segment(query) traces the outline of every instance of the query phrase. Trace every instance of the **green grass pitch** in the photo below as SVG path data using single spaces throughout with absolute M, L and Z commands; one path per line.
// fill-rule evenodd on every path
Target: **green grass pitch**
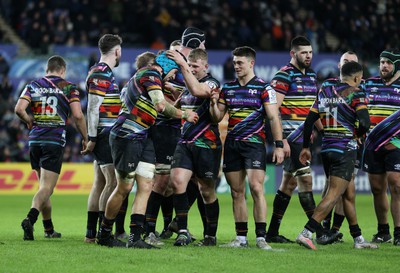
M 60 195 L 56 192 L 52 198 L 53 210 L 53 220 L 56 230 L 62 233 L 62 239 L 44 239 L 41 215 L 35 226 L 35 241 L 22 241 L 23 232 L 20 224 L 30 208 L 32 196 L 28 195 L 13 196 L 5 195 L 0 196 L 1 217 L 0 222 L 0 271 L 5 273 L 18 272 L 94 272 L 98 273 L 107 272 L 161 272 L 165 273 L 196 272 L 276 272 L 398 272 L 400 248 L 389 244 L 382 245 L 376 250 L 353 250 L 353 241 L 349 233 L 346 221 L 341 230 L 344 234 L 344 243 L 325 246 L 317 246 L 317 251 L 308 250 L 296 244 L 271 244 L 275 251 L 265 251 L 257 249 L 255 245 L 254 224 L 252 216 L 252 199 L 248 195 L 249 220 L 249 232 L 248 237 L 250 245 L 249 249 L 229 249 L 216 247 L 200 248 L 190 245 L 186 247 L 174 247 L 172 238 L 159 250 L 113 249 L 83 242 L 86 225 L 86 213 L 87 195 Z M 306 222 L 306 217 L 299 204 L 298 197 L 294 195 L 281 226 L 281 234 L 294 240 Z M 217 236 L 219 244 L 230 242 L 235 236 L 230 194 L 220 194 L 220 218 Z M 376 229 L 376 220 L 373 209 L 372 199 L 371 195 L 358 195 L 357 200 L 357 211 L 360 226 L 366 239 L 370 240 Z M 195 205 L 189 214 L 189 230 L 200 239 L 203 228 Z M 269 221 L 272 208 L 273 195 L 267 195 L 268 209 L 267 221 Z M 161 232 L 163 218 L 159 218 L 157 230 Z M 128 231 L 129 215 L 126 216 L 126 228 Z M 133 199 L 133 194 L 130 195 L 130 204 Z M 316 196 L 318 202 L 321 196 Z

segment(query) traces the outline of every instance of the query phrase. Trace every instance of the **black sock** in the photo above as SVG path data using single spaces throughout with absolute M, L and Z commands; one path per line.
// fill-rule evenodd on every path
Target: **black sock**
M 236 235 L 239 236 L 247 236 L 248 230 L 248 222 L 235 222 Z
M 115 221 L 115 219 L 109 219 L 104 216 L 99 229 L 99 233 L 100 237 L 105 238 L 109 236 L 111 234 L 113 225 Z
M 104 214 L 105 216 L 105 211 L 99 211 L 98 217 L 99 229 L 103 221 L 104 216 L 105 218 Z
M 130 229 L 130 233 L 133 234 L 133 240 L 136 241 L 140 239 L 141 239 L 141 235 L 144 227 L 145 215 L 139 214 L 132 214 L 131 216 Z
M 311 217 L 305 226 L 305 228 L 312 232 L 312 233 L 316 232 L 318 236 L 322 234 L 322 226 L 317 221 L 312 218 Z
M 210 235 L 211 236 L 208 232 L 207 234 L 207 224 L 206 209 L 202 196 L 200 195 L 197 200 L 197 205 L 201 218 L 203 225 L 203 236 L 207 235 L 206 234 Z M 219 214 L 219 203 L 218 205 L 218 216 Z M 217 200 L 214 202 L 218 202 L 218 198 Z M 217 220 L 218 222 L 218 218 L 217 216 Z M 211 235 L 214 236 L 216 235 Z
M 97 227 L 97 223 L 99 215 L 99 212 L 93 211 L 88 211 L 87 214 L 87 226 L 86 237 L 89 238 L 94 238 L 96 237 Z
M 390 234 L 390 228 L 389 224 L 378 224 L 378 233 L 383 234 Z
M 268 231 L 268 235 L 273 236 L 275 236 L 279 234 L 279 230 L 282 219 L 289 204 L 291 197 L 287 195 L 279 190 L 278 190 L 275 196 L 273 204 L 273 211 Z
M 31 208 L 27 216 L 31 224 L 34 225 L 36 222 L 38 218 L 40 212 L 36 209 L 35 208 Z
M 191 179 L 188 184 L 187 187 L 186 191 L 188 202 L 189 209 L 191 207 L 198 197 L 200 197 L 200 192 L 197 183 L 196 183 Z
M 255 225 L 255 230 L 256 238 L 261 237 L 265 238 L 266 232 L 266 223 L 264 222 L 256 222 Z
M 125 231 L 124 226 L 125 222 L 126 212 L 128 207 L 129 199 L 129 193 L 124 200 L 118 213 L 116 217 L 115 224 L 115 230 L 116 234 L 123 234 Z
M 43 220 L 42 222 L 43 222 L 44 229 L 46 233 L 52 234 L 54 232 L 54 228 L 51 218 L 47 220 Z
M 343 215 L 339 215 L 341 214 L 334 213 L 333 223 L 332 225 L 332 229 L 335 230 L 339 231 L 343 222 L 345 218 L 345 216 Z
M 150 232 L 155 233 L 156 227 L 156 223 L 158 215 L 159 210 L 163 199 L 163 195 L 160 194 L 153 191 L 152 191 L 149 197 L 146 210 L 146 216 L 145 221 L 146 221 L 145 225 L 146 231 L 147 236 Z
M 302 192 L 298 194 L 301 205 L 306 214 L 310 220 L 314 212 L 316 205 L 315 207 L 315 202 L 313 197 L 313 193 L 311 191 L 309 192 Z
M 189 210 L 188 199 L 188 198 L 185 192 L 181 194 L 174 194 L 173 200 L 174 202 L 174 206 L 176 214 L 176 218 L 179 230 L 187 230 L 188 210 Z
M 349 227 L 351 236 L 354 238 L 355 238 L 361 235 L 362 234 L 358 224 L 354 225 L 350 225 Z
M 204 208 L 206 216 L 206 223 L 207 221 L 206 229 L 204 235 L 208 235 L 214 237 L 216 236 L 217 228 L 218 228 L 219 210 L 219 203 L 218 199 L 212 203 L 208 204 L 204 204 Z M 201 199 L 203 198 L 198 198 Z
M 400 236 L 400 227 L 395 227 L 394 230 L 394 237 L 396 237 Z
M 333 210 L 331 210 L 327 215 L 323 221 L 322 220 L 322 225 L 325 230 L 330 230 L 331 228 L 331 222 L 332 214 Z
M 167 230 L 168 226 L 171 222 L 172 221 L 173 209 L 173 195 L 166 197 L 164 197 L 161 204 L 161 208 L 163 216 L 164 226 L 164 230 Z

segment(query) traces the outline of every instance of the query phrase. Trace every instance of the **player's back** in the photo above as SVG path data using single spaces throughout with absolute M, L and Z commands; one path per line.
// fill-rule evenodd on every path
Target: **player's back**
M 34 118 L 34 124 L 29 137 L 30 145 L 49 143 L 58 144 L 64 146 L 65 144 L 65 126 L 71 111 L 69 104 L 74 101 L 79 102 L 79 92 L 75 85 L 57 76 L 47 76 L 31 82 L 24 90 L 21 96 L 31 102 L 31 108 Z

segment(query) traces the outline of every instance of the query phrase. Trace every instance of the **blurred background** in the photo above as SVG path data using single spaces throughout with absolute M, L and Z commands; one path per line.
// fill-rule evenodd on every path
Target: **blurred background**
M 289 52 L 291 39 L 297 35 L 304 35 L 312 42 L 314 56 L 312 66 L 317 73 L 319 82 L 329 77 L 338 76 L 337 63 L 341 54 L 348 50 L 355 51 L 364 67 L 364 78 L 378 74 L 378 58 L 381 50 L 399 45 L 400 0 L 371 0 L 365 1 L 349 0 L 345 1 L 331 0 L 270 0 L 266 1 L 250 0 L 135 0 L 0 0 L 0 162 L 20 162 L 29 161 L 26 126 L 20 122 L 12 111 L 21 91 L 27 82 L 44 75 L 47 58 L 55 53 L 67 58 L 67 79 L 76 83 L 81 91 L 82 105 L 86 113 L 85 79 L 89 67 L 99 59 L 97 40 L 105 33 L 119 34 L 123 39 L 123 54 L 120 66 L 114 72 L 121 87 L 135 71 L 133 64 L 136 55 L 148 50 L 156 51 L 167 48 L 173 40 L 179 39 L 184 29 L 189 26 L 194 26 L 206 31 L 206 47 L 209 52 L 210 71 L 222 83 L 235 78 L 230 53 L 235 47 L 246 45 L 257 49 L 256 75 L 269 81 L 277 70 L 290 60 Z M 73 127 L 69 125 L 64 160 L 72 162 L 91 161 L 91 156 L 80 157 L 80 138 Z

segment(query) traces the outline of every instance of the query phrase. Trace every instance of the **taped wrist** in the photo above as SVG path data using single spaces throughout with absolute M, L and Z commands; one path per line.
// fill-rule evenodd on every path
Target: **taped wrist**
M 163 114 L 169 117 L 176 117 L 177 109 L 175 107 L 168 103 L 166 103 L 164 108 L 162 112 L 162 114 Z
M 182 112 L 182 119 L 187 120 L 187 119 L 189 116 L 189 112 L 185 110 L 185 111 Z

